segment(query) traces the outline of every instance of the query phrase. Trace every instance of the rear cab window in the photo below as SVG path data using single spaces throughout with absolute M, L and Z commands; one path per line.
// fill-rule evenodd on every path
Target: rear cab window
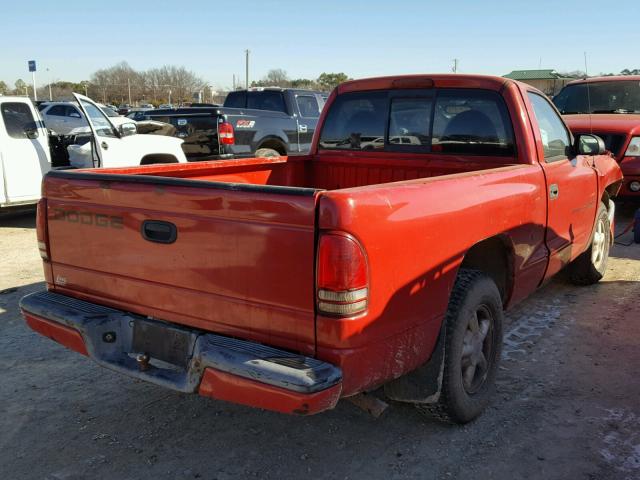
M 7 102 L 1 104 L 1 112 L 6 131 L 11 138 L 21 139 L 26 138 L 26 130 L 38 128 L 30 108 L 28 104 L 16 102 Z
M 343 94 L 337 97 L 328 113 L 321 133 L 319 147 L 325 149 L 411 151 L 429 153 L 509 157 L 515 157 L 516 151 L 512 125 L 504 99 L 497 92 L 477 89 L 431 89 L 427 90 L 401 90 L 358 92 Z
M 281 91 L 249 91 L 247 94 L 247 109 L 253 109 L 269 111 L 286 112 L 286 108 L 283 95 Z
M 356 150 L 380 150 L 384 148 L 384 139 L 388 106 L 388 91 L 375 91 L 373 92 L 356 92 L 338 96 L 331 106 L 324 123 L 320 140 L 320 147 L 327 149 Z
M 246 92 L 242 91 L 237 91 L 235 92 L 230 92 L 227 96 L 224 103 L 224 107 L 233 108 L 246 108 Z

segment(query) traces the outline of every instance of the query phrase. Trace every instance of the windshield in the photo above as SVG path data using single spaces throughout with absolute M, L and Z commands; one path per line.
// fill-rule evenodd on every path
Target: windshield
M 104 114 L 108 116 L 109 117 L 119 117 L 120 115 L 118 113 L 114 111 L 110 108 L 105 106 L 100 106 L 100 108 Z
M 577 84 L 567 86 L 552 100 L 562 114 L 597 113 L 640 113 L 640 82 L 636 80 L 623 81 L 607 81 Z

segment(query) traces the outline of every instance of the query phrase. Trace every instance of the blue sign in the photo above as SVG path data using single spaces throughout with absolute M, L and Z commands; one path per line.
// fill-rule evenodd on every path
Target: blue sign
M 29 72 L 35 72 L 36 70 L 36 62 L 35 60 L 31 60 L 27 62 L 29 63 L 28 64 Z

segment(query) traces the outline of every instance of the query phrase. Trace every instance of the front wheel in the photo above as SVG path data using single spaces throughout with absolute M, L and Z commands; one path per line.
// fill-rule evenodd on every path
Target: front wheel
M 479 416 L 489 403 L 495 386 L 495 378 L 502 347 L 503 310 L 501 297 L 496 285 L 490 277 L 480 271 L 468 269 L 460 269 L 451 295 L 445 320 L 446 326 L 444 370 L 440 397 L 437 404 L 429 405 L 416 405 L 420 410 L 430 415 L 434 415 L 443 420 L 458 423 L 466 423 Z
M 589 248 L 574 260 L 568 267 L 569 277 L 572 283 L 579 285 L 588 285 L 595 284 L 603 278 L 607 267 L 609 252 L 611 245 L 611 232 L 608 213 L 604 204 L 600 203 L 596 217 L 596 221 L 592 238 Z

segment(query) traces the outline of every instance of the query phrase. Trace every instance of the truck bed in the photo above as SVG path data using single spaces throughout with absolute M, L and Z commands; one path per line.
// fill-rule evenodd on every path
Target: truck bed
M 431 160 L 381 159 L 372 155 L 366 164 L 360 158 L 356 167 L 347 156 L 325 157 L 319 161 L 310 157 L 239 160 L 78 171 L 53 171 L 47 177 L 45 183 L 48 235 L 57 240 L 51 245 L 49 283 L 53 290 L 85 300 L 222 334 L 239 336 L 312 355 L 316 348 L 314 296 L 316 240 L 320 199 L 326 191 L 457 173 L 499 166 L 485 160 L 481 163 Z M 157 239 L 154 232 L 143 231 L 147 222 L 172 226 L 175 238 Z
M 399 155 L 394 159 L 384 156 L 372 154 L 368 157 L 359 156 L 356 162 L 350 155 L 339 153 L 330 156 L 325 153 L 321 157 L 299 156 L 272 158 L 257 158 L 184 164 L 170 164 L 128 168 L 106 169 L 90 173 L 103 175 L 110 174 L 127 175 L 150 176 L 177 179 L 238 184 L 236 188 L 247 189 L 243 185 L 286 187 L 293 189 L 289 193 L 304 193 L 301 189 L 324 190 L 335 190 L 394 182 L 491 169 L 513 165 L 503 157 L 490 158 L 484 157 L 477 161 L 470 160 L 468 156 L 464 158 L 430 155 L 428 160 L 424 155 Z

